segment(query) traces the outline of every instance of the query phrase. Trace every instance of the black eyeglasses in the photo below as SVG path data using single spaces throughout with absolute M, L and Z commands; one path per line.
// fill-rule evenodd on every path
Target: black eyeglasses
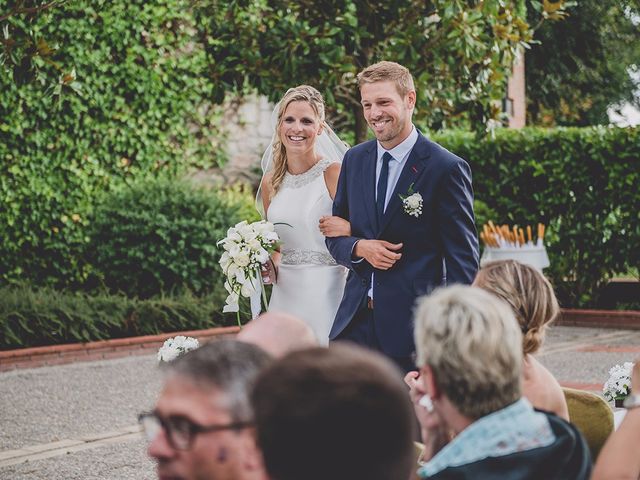
M 170 417 L 165 419 L 161 417 L 154 412 L 146 412 L 138 415 L 138 420 L 143 428 L 146 438 L 150 442 L 154 439 L 159 432 L 161 428 L 166 432 L 168 440 L 172 447 L 179 450 L 188 450 L 191 446 L 196 435 L 200 433 L 230 430 L 238 430 L 252 426 L 253 422 L 245 421 L 233 422 L 225 424 L 220 424 L 205 426 L 196 424 L 183 417 Z

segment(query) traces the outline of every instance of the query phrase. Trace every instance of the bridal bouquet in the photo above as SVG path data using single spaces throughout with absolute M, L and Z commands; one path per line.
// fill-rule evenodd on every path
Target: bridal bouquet
M 169 362 L 175 359 L 179 356 L 191 350 L 197 349 L 199 346 L 198 340 L 192 337 L 187 337 L 181 335 L 167 339 L 159 350 L 157 356 L 159 362 Z
M 272 223 L 262 220 L 250 223 L 243 221 L 228 229 L 226 237 L 218 242 L 224 250 L 219 262 L 226 277 L 225 287 L 229 294 L 222 312 L 236 312 L 239 326 L 241 325 L 239 315 L 239 302 L 240 296 L 248 298 L 258 294 L 258 303 L 260 290 L 265 304 L 267 304 L 266 295 L 261 279 L 261 266 L 268 262 L 272 253 L 279 247 L 279 238 Z
M 605 398 L 610 401 L 619 400 L 629 395 L 630 391 L 632 369 L 634 364 L 631 362 L 625 362 L 622 366 L 616 365 L 609 370 L 610 377 L 603 386 L 603 393 Z

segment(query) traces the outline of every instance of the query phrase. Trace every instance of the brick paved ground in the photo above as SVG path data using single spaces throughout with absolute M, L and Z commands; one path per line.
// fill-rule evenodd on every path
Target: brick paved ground
M 145 444 L 136 429 L 136 414 L 153 406 L 161 381 L 154 354 L 138 356 L 0 372 L 0 478 L 8 480 L 58 480 L 85 479 L 89 480 L 154 479 L 153 463 L 144 455 Z M 564 385 L 595 391 L 599 391 L 612 365 L 640 358 L 640 331 L 557 326 L 552 328 L 539 358 Z

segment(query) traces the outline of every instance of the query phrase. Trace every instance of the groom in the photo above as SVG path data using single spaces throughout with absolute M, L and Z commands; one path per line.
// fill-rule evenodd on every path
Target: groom
M 351 222 L 351 236 L 326 238 L 327 246 L 336 261 L 350 269 L 343 297 L 330 333 L 330 340 L 348 340 L 381 351 L 391 358 L 406 372 L 415 368 L 411 357 L 414 351 L 412 314 L 416 297 L 429 293 L 438 286 L 456 283 L 471 284 L 478 269 L 478 245 L 474 219 L 470 168 L 465 161 L 423 136 L 411 122 L 417 96 L 411 74 L 405 67 L 393 62 L 382 61 L 367 68 L 357 76 L 365 119 L 377 139 L 353 147 L 344 156 L 332 213 Z

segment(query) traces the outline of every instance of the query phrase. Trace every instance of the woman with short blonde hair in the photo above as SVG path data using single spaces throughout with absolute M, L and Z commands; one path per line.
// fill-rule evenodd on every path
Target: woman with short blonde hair
M 415 315 L 415 337 L 417 353 L 417 365 L 429 365 L 435 374 L 435 382 L 461 413 L 471 418 L 476 419 L 502 408 L 521 398 L 520 382 L 522 359 L 522 351 L 520 347 L 522 336 L 512 313 L 502 302 L 498 302 L 483 290 L 459 286 L 443 289 L 421 301 Z
M 458 478 L 498 478 L 526 480 L 553 479 L 587 480 L 591 472 L 591 458 L 585 440 L 573 425 L 551 413 L 535 410 L 529 401 L 521 396 L 522 334 L 513 313 L 503 301 L 480 288 L 457 285 L 440 289 L 421 300 L 415 315 L 414 337 L 417 350 L 417 364 L 420 370 L 412 396 L 417 417 L 421 425 L 425 448 L 423 456 L 424 462 L 418 471 L 419 477 L 435 480 Z

